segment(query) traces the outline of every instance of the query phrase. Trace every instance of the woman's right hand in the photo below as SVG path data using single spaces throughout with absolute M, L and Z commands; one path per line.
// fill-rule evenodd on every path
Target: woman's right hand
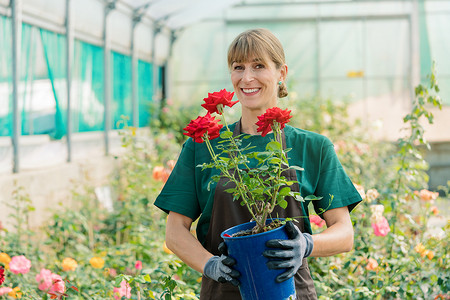
M 204 275 L 209 278 L 221 283 L 225 283 L 229 282 L 235 286 L 239 286 L 239 282 L 237 279 L 240 275 L 240 273 L 231 267 L 236 264 L 236 261 L 232 258 L 223 254 L 220 256 L 214 256 L 210 258 L 204 267 Z

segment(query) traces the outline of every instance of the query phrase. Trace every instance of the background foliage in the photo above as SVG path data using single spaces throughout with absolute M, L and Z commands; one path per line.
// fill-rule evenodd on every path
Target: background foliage
M 30 229 L 27 220 L 34 210 L 25 188 L 16 186 L 11 205 L 15 210 L 7 221 L 15 230 L 0 229 L 0 264 L 6 267 L 5 256 L 25 255 L 32 263 L 31 270 L 25 274 L 14 274 L 6 269 L 6 279 L 2 287 L 19 288 L 23 299 L 49 299 L 50 295 L 39 289 L 35 277 L 43 267 L 59 275 L 65 280 L 68 299 L 120 299 L 114 291 L 124 279 L 131 288 L 131 294 L 122 297 L 134 299 L 198 299 L 201 275 L 177 259 L 164 245 L 165 215 L 153 206 L 153 202 L 170 172 L 183 140 L 182 129 L 197 112 L 195 108 L 169 104 L 159 112 L 161 119 L 152 125 L 151 137 L 143 136 L 123 120 L 121 125 L 123 142 L 126 154 L 118 158 L 119 166 L 108 186 L 101 190 L 91 185 L 87 174 L 84 182 L 75 182 L 72 193 L 78 209 L 66 209 L 62 199 L 52 218 L 38 231 Z M 354 250 L 348 253 L 324 258 L 309 258 L 310 267 L 320 299 L 449 299 L 450 277 L 448 265 L 449 231 L 448 215 L 439 212 L 440 203 L 448 205 L 448 199 L 435 199 L 437 195 L 427 191 L 427 165 L 422 156 L 429 145 L 424 138 L 423 121 L 432 122 L 432 116 L 427 109 L 432 105 L 440 106 L 437 85 L 432 74 L 428 86 L 417 86 L 416 99 L 411 113 L 405 117 L 405 136 L 396 143 L 377 141 L 367 133 L 372 129 L 358 121 L 350 121 L 347 115 L 347 104 L 329 99 L 297 99 L 293 95 L 283 105 L 293 109 L 292 125 L 324 134 L 332 140 L 342 164 L 365 199 L 351 214 L 355 230 Z M 384 215 L 390 224 L 390 232 L 384 236 L 376 236 L 372 227 L 372 208 L 375 204 L 384 206 Z M 78 265 L 75 270 L 64 270 L 62 260 L 68 257 L 75 259 Z M 0 299 L 19 298 L 20 293 L 0 295 Z M 228 118 L 236 121 L 239 111 L 232 109 Z M 103 264 L 92 263 L 92 257 L 100 258 Z M 444 196 L 449 187 L 442 187 L 441 192 Z M 314 225 L 314 230 L 318 232 L 324 228 Z

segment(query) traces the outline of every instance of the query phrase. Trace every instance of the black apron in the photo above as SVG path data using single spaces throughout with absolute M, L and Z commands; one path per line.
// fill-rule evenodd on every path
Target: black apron
M 218 250 L 218 245 L 223 241 L 220 235 L 223 231 L 231 227 L 250 221 L 252 218 L 246 207 L 242 207 L 239 201 L 233 201 L 233 195 L 224 191 L 231 186 L 225 186 L 228 182 L 228 178 L 222 177 L 216 186 L 210 223 L 204 246 L 210 253 L 221 256 Z M 200 298 L 202 300 L 240 300 L 241 298 L 238 288 L 229 283 L 219 283 L 203 276 Z M 304 257 L 302 266 L 294 276 L 296 289 L 297 299 L 317 299 L 316 293 L 307 262 Z M 287 209 L 283 209 L 277 206 L 272 213 L 272 217 L 278 217 L 282 218 L 303 216 L 301 204 L 292 197 L 286 197 L 285 199 L 288 203 Z M 291 186 L 292 191 L 299 192 L 299 186 L 296 174 L 295 170 L 290 169 L 282 172 L 288 181 L 296 181 L 297 183 Z M 304 217 L 298 219 L 299 223 L 294 222 L 303 233 L 305 231 L 304 224 Z M 241 130 L 241 125 L 238 121 L 232 136 L 240 135 Z M 283 130 L 282 135 L 283 147 L 286 148 L 285 136 Z

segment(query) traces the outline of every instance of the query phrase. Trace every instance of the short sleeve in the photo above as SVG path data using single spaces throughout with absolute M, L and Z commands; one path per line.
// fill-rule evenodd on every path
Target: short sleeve
M 359 193 L 358 193 L 351 180 L 346 173 L 335 152 L 333 145 L 329 139 L 325 139 L 321 148 L 321 154 L 319 176 L 314 195 L 323 197 L 321 200 L 313 202 L 316 213 L 321 214 L 327 210 L 347 206 L 350 212 L 362 199 Z
M 154 204 L 159 208 L 166 212 L 173 211 L 179 213 L 195 220 L 201 213 L 196 191 L 195 176 L 195 148 L 192 140 L 188 139 L 183 145 L 183 147 L 177 162 L 161 192 L 156 199 Z

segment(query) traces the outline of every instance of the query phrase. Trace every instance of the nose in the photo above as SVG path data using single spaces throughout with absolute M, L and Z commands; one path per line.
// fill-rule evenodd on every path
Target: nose
M 253 72 L 251 68 L 245 68 L 245 70 L 243 72 L 242 77 L 242 81 L 245 83 L 251 82 L 254 78 L 254 76 Z

